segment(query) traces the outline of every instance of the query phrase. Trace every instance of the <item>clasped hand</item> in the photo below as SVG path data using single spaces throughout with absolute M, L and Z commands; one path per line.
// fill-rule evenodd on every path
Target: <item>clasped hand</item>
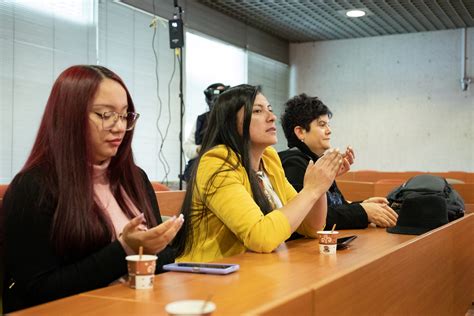
M 330 149 L 320 158 L 316 162 L 310 161 L 308 165 L 305 173 L 304 182 L 304 188 L 314 189 L 322 192 L 326 192 L 329 188 L 333 182 L 339 169 L 340 169 L 343 159 L 341 153 L 336 149 Z
M 369 222 L 373 223 L 380 227 L 391 227 L 395 226 L 398 218 L 398 214 L 389 206 L 386 198 L 382 197 L 372 197 L 362 202 L 361 205 L 364 209 L 367 214 Z
M 184 221 L 182 214 L 177 217 L 175 216 L 159 225 L 147 230 L 143 228 L 144 214 L 142 213 L 130 221 L 124 228 L 122 234 L 123 241 L 133 250 L 138 253 L 139 246 L 143 246 L 144 253 L 149 254 L 156 254 L 165 248 L 173 239 L 181 227 Z

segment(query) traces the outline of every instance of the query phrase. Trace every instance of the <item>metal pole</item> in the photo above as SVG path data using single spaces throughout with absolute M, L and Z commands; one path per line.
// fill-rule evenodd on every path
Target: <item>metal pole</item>
M 183 186 L 183 178 L 182 180 L 183 166 L 184 155 L 183 146 L 183 122 L 184 112 L 183 87 L 183 49 L 181 46 L 180 48 L 176 48 L 178 51 L 180 60 L 179 65 L 180 82 L 179 85 L 180 108 L 180 133 L 179 137 L 180 143 L 180 148 L 179 181 L 179 190 L 182 190 Z

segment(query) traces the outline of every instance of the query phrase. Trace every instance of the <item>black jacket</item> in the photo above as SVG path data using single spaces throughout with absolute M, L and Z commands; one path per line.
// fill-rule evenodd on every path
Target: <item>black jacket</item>
M 205 132 L 207 128 L 208 119 L 210 114 L 209 110 L 208 112 L 202 114 L 197 117 L 196 121 L 195 140 L 195 144 L 197 145 L 201 145 L 204 137 Z
M 336 223 L 336 229 L 354 229 L 367 228 L 369 223 L 367 215 L 362 206 L 358 203 L 348 203 L 338 188 L 335 180 L 327 192 L 328 206 L 328 210 L 325 228 L 330 228 Z M 316 161 L 319 157 L 309 150 L 309 148 L 302 142 L 294 147 L 279 153 L 286 176 L 288 180 L 298 192 L 303 188 L 304 176 L 307 166 L 310 160 Z M 340 200 L 342 204 L 333 206 L 334 200 Z
M 126 253 L 117 239 L 104 247 L 79 259 L 73 259 L 55 254 L 50 236 L 54 211 L 56 203 L 50 199 L 39 200 L 41 186 L 42 170 L 34 169 L 18 175 L 14 178 L 5 196 L 2 211 L 7 216 L 4 224 L 5 240 L 5 255 L 2 259 L 5 264 L 3 303 L 4 312 L 10 312 L 78 293 L 104 287 L 121 277 L 127 274 Z M 144 171 L 143 176 L 156 219 L 158 224 L 162 222 L 154 191 Z M 166 247 L 158 256 L 156 273 L 161 272 L 163 264 L 173 262 L 175 258 L 173 250 Z

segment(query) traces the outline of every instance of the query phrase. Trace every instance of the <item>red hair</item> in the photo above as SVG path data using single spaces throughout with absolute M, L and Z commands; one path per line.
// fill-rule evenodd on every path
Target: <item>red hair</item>
M 70 67 L 60 74 L 54 84 L 46 106 L 35 142 L 22 172 L 40 167 L 44 176 L 42 199 L 47 195 L 51 196 L 55 202 L 51 238 L 58 254 L 80 256 L 102 248 L 114 239 L 114 229 L 110 219 L 94 200 L 92 156 L 89 131 L 89 112 L 101 81 L 106 78 L 116 81 L 126 90 L 128 104 L 128 111 L 133 112 L 135 108 L 129 92 L 120 77 L 105 67 L 94 65 L 80 65 Z M 131 210 L 126 203 L 120 187 L 122 187 L 136 207 L 145 213 L 148 225 L 154 226 L 157 222 L 152 212 L 151 202 L 147 196 L 144 177 L 134 162 L 131 146 L 133 130 L 126 133 L 115 157 L 112 158 L 108 168 L 108 175 L 112 192 L 123 211 L 130 217 L 134 216 Z

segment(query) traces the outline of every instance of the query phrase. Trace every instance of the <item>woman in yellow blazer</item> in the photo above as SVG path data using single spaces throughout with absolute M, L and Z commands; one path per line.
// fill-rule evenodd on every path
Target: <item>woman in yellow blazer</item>
M 178 261 L 190 261 L 207 262 L 242 253 L 248 250 L 261 253 L 271 252 L 291 236 L 294 231 L 308 237 L 316 237 L 316 233 L 325 223 L 327 208 L 325 193 L 334 180 L 343 160 L 339 151 L 330 151 L 314 164 L 309 164 L 305 175 L 304 186 L 300 193 L 296 192 L 286 178 L 278 155 L 272 147 L 277 141 L 275 122 L 276 118 L 268 101 L 256 86 L 240 85 L 230 89 L 219 96 L 210 115 L 208 129 L 204 137 L 198 161 L 190 179 L 182 209 L 185 219 L 184 224 L 175 241 L 178 251 Z

